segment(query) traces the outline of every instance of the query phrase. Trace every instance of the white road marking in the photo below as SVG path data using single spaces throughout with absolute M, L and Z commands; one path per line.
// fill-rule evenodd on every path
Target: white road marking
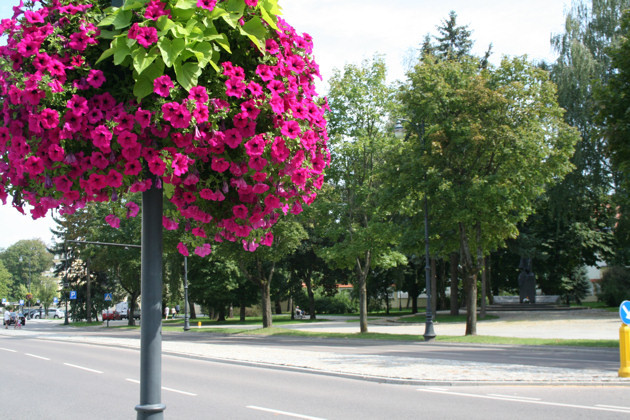
M 279 410 L 249 405 L 251 406 L 246 406 L 246 408 L 278 414 L 296 418 L 304 419 L 309 420 L 325 420 L 325 419 L 294 413 Z
M 166 387 L 161 387 L 162 390 L 173 392 L 185 395 L 192 396 L 198 396 L 198 394 L 192 393 L 185 391 L 175 389 Z M 126 381 L 138 384 L 140 384 L 140 381 L 134 379 L 126 378 Z
M 104 372 L 100 371 L 84 367 L 72 364 L 66 363 L 64 363 L 64 365 L 75 368 L 83 370 L 90 372 L 101 374 Z
M 630 407 L 617 406 L 607 405 L 597 404 L 594 406 L 604 408 L 620 409 L 621 410 L 626 410 L 630 411 Z
M 192 396 L 197 396 L 197 394 L 192 393 L 175 389 L 170 388 L 166 387 L 162 387 L 162 390 L 173 392 L 185 395 Z
M 15 350 L 4 348 L 0 348 L 0 350 L 6 351 L 9 352 L 17 353 L 17 351 Z
M 509 399 L 526 400 L 537 401 L 541 401 L 541 399 L 540 398 L 536 398 L 517 396 L 508 395 L 496 394 L 488 394 L 486 395 L 497 397 L 505 398 Z
M 440 391 L 429 389 L 418 389 L 416 390 L 421 392 L 438 393 L 446 395 L 451 395 L 474 398 L 487 399 L 522 403 L 527 404 L 532 404 L 581 409 L 600 411 L 604 411 L 626 413 L 630 413 L 630 408 L 614 407 L 604 407 L 597 405 L 593 406 L 589 406 L 573 404 L 557 403 L 553 402 L 539 401 L 525 400 L 523 399 L 499 397 L 487 395 L 463 393 L 447 391 Z
M 51 359 L 44 357 L 28 353 L 25 353 L 25 355 L 31 357 L 43 360 L 48 360 L 48 361 Z

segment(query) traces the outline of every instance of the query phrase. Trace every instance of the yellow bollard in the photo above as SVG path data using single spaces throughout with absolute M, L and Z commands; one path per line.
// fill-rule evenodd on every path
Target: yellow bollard
M 618 374 L 619 377 L 630 377 L 630 325 L 622 324 L 619 331 L 620 339 L 619 338 L 620 352 L 620 363 L 621 365 Z
M 200 329 L 202 324 L 200 320 L 198 323 L 198 329 L 199 327 Z

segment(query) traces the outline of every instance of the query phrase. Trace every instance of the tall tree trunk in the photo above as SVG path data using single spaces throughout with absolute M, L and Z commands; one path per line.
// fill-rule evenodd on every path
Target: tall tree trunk
M 293 321 L 295 313 L 295 312 L 293 308 L 293 297 L 294 296 L 290 295 L 287 304 L 287 312 L 291 314 L 291 318 Z
M 458 253 L 451 253 L 450 256 L 450 314 L 453 315 L 459 315 L 458 282 Z
M 311 320 L 316 320 L 315 307 L 315 301 L 314 294 L 312 286 L 312 271 L 310 268 L 305 279 L 305 283 L 307 287 L 307 293 L 309 301 L 309 316 Z
M 218 317 L 217 321 L 221 322 L 226 320 L 226 312 L 225 307 L 222 306 L 219 310 L 218 313 Z
M 418 312 L 418 296 L 419 292 L 418 281 L 418 272 L 417 267 L 414 266 L 414 280 L 411 289 L 409 293 L 409 298 L 413 299 L 412 300 L 412 314 L 417 314 Z
M 242 323 L 243 322 L 246 320 L 246 305 L 242 302 L 240 303 L 239 314 L 239 319 Z
M 364 263 L 362 268 L 361 261 L 357 257 L 357 273 L 359 293 L 360 298 L 359 301 L 360 323 L 360 332 L 364 333 L 368 332 L 367 313 L 367 293 L 366 280 L 369 272 L 371 253 L 367 250 Z
M 282 314 L 281 302 L 278 298 L 275 302 L 275 313 L 278 315 Z
M 196 313 L 194 302 L 192 302 L 189 304 L 190 310 L 190 319 L 195 319 L 197 318 Z
M 465 226 L 461 223 L 459 223 L 460 242 L 462 261 L 464 269 L 464 285 L 466 296 L 467 317 L 466 318 L 466 335 L 476 335 L 477 309 L 477 271 L 470 250 L 468 237 Z
M 270 293 L 270 283 L 265 281 L 261 281 L 260 287 L 261 293 L 261 300 L 262 316 L 263 328 L 268 328 L 272 327 L 272 315 Z
M 487 294 L 488 302 L 491 306 L 492 305 L 494 304 L 494 300 L 492 284 L 492 279 L 491 258 L 491 254 L 490 254 L 486 257 L 485 261 L 486 273 Z

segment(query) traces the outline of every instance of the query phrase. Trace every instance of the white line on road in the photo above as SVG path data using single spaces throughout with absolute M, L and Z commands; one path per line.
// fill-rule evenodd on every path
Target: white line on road
M 166 387 L 161 387 L 162 390 L 173 392 L 185 395 L 192 396 L 198 396 L 198 394 L 192 393 L 185 391 L 175 389 Z M 126 378 L 126 381 L 138 384 L 140 384 L 140 381 L 134 379 Z
M 255 406 L 249 405 L 251 406 L 246 406 L 246 408 L 278 414 L 302 419 L 311 420 L 326 420 L 321 418 L 303 415 L 300 414 L 283 411 Z
M 519 396 L 506 395 L 498 394 L 488 394 L 486 395 L 497 397 L 512 399 L 525 400 L 538 401 L 542 400 L 539 398 L 535 398 Z
M 31 357 L 43 360 L 48 360 L 48 361 L 51 359 L 44 357 L 28 353 L 25 353 L 25 355 Z
M 83 370 L 90 372 L 101 374 L 104 372 L 100 371 L 84 367 L 72 364 L 66 363 L 64 363 L 64 365 L 75 368 Z
M 535 401 L 519 399 L 511 397 L 509 398 L 486 395 L 464 393 L 445 391 L 440 391 L 429 389 L 417 389 L 417 391 L 442 394 L 447 395 L 451 395 L 474 398 L 497 400 L 522 403 L 527 404 L 534 404 L 551 406 L 582 409 L 601 411 L 617 412 L 626 413 L 630 413 L 630 409 L 626 408 L 603 407 L 599 406 L 589 406 L 541 401 Z
M 618 409 L 622 410 L 626 410 L 630 411 L 630 407 L 617 406 L 607 405 L 598 404 L 594 405 L 597 407 L 608 408 Z
M 17 353 L 17 351 L 15 350 L 4 348 L 0 348 L 0 350 L 6 351 L 9 352 Z
M 173 392 L 185 395 L 192 396 L 197 396 L 197 394 L 192 393 L 175 389 L 164 387 L 162 387 L 162 390 Z

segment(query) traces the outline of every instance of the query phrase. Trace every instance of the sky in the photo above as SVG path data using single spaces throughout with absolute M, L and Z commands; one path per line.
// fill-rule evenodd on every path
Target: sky
M 473 53 L 481 56 L 492 42 L 491 63 L 498 64 L 503 56 L 518 56 L 527 55 L 530 60 L 552 62 L 556 57 L 550 46 L 550 36 L 563 32 L 564 17 L 571 4 L 568 0 L 327 0 L 278 0 L 283 12 L 282 17 L 300 33 L 308 33 L 313 37 L 315 58 L 320 67 L 323 79 L 318 85 L 319 93 L 326 94 L 326 80 L 332 75 L 333 69 L 342 69 L 347 64 L 357 64 L 378 54 L 383 55 L 387 64 L 389 81 L 404 80 L 406 69 L 405 61 L 421 43 L 427 33 L 435 36 L 437 27 L 447 18 L 451 10 L 456 12 L 458 25 L 467 25 L 474 41 Z M 9 198 L 6 205 L 0 204 L 0 249 L 5 249 L 19 240 L 40 238 L 47 244 L 51 244 L 53 237 L 49 229 L 55 225 L 51 217 L 35 220 L 21 214 L 11 207 Z M 12 17 L 12 6 L 18 4 L 20 0 L 0 0 L 0 19 Z

